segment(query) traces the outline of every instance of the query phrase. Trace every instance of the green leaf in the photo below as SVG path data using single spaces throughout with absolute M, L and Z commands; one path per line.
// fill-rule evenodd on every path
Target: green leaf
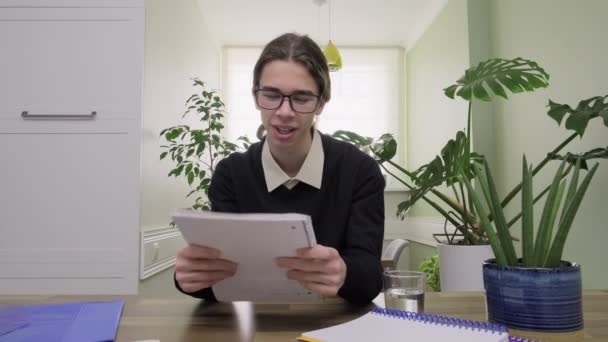
M 600 115 L 603 119 L 605 126 L 608 126 L 608 109 L 606 109 L 599 112 L 599 117 Z
M 396 215 L 399 219 L 403 220 L 408 211 L 411 206 L 411 202 L 409 199 L 398 204 Z
M 196 150 L 196 155 L 200 155 L 205 152 L 204 151 L 206 147 L 206 145 L 204 141 L 200 141 Z
M 568 112 L 572 111 L 572 109 L 567 105 L 556 103 L 550 100 L 549 101 L 548 107 L 550 107 L 549 112 L 548 110 L 548 115 L 552 118 L 560 125 L 563 118 Z
M 419 199 L 429 191 L 442 184 L 449 186 L 456 182 L 459 182 L 460 178 L 458 167 L 462 168 L 464 173 L 470 179 L 474 177 L 472 166 L 483 162 L 483 157 L 476 153 L 468 152 L 469 140 L 464 132 L 458 131 L 454 139 L 448 141 L 441 151 L 441 155 L 436 157 L 429 163 L 423 165 L 413 172 L 414 177 L 412 177 L 417 187 L 411 194 L 419 193 L 420 196 L 411 196 L 412 205 Z M 460 208 L 459 214 L 463 213 L 463 208 Z
M 195 176 L 193 172 L 186 172 L 187 174 L 187 180 L 189 185 L 192 185 Z
M 490 101 L 493 95 L 497 95 L 507 99 L 506 88 L 513 93 L 518 93 L 526 91 L 533 91 L 540 88 L 546 88 L 548 85 L 549 75 L 535 62 L 519 58 L 509 60 L 503 59 L 490 59 L 482 62 L 477 65 L 466 70 L 464 76 L 457 80 L 456 84 L 450 86 L 444 89 L 444 94 L 452 99 L 456 95 L 470 102 L 474 98 L 484 101 Z
M 585 131 L 589 121 L 592 117 L 592 113 L 585 111 L 581 111 L 579 112 L 575 112 L 570 115 L 566 120 L 565 127 L 576 132 L 582 137 Z
M 168 152 L 164 152 L 160 154 L 160 160 L 162 160 L 167 156 Z
M 534 258 L 534 240 L 533 197 L 533 191 L 532 176 L 527 163 L 525 154 L 523 158 L 522 187 L 522 260 L 524 268 L 533 266 Z
M 576 193 L 578 185 L 579 174 L 582 167 L 582 163 L 583 159 L 579 158 L 576 163 L 574 171 L 570 181 L 570 185 L 568 190 L 564 204 L 564 208 L 568 207 L 572 201 Z M 559 222 L 562 222 L 566 213 L 566 210 L 562 210 L 562 214 L 560 218 Z
M 193 166 L 194 165 L 190 163 L 190 164 L 187 165 L 185 169 L 185 173 L 188 174 L 190 174 L 192 170 Z
M 378 140 L 374 141 L 371 147 L 372 150 L 381 161 L 385 161 L 392 160 L 395 156 L 397 152 L 397 143 L 391 134 L 383 134 Z
M 506 220 L 504 212 L 501 205 L 501 201 L 498 195 L 488 163 L 484 162 L 485 170 L 483 182 L 487 184 L 490 198 L 488 205 L 491 209 L 494 219 L 496 231 L 506 258 L 509 265 L 517 265 L 518 262 L 513 243 Z
M 445 95 L 452 99 L 454 99 L 456 90 L 457 90 L 459 86 L 456 84 L 451 86 L 450 86 L 444 89 L 444 91 Z
M 570 229 L 583 198 L 594 175 L 600 163 L 596 163 L 585 177 L 575 195 L 565 210 L 567 211 L 563 219 L 559 224 L 559 227 L 550 249 L 545 265 L 545 267 L 556 267 L 560 264 L 564 246 Z
M 565 165 L 565 161 L 562 161 L 551 183 L 551 186 L 542 213 L 534 246 L 534 260 L 533 265 L 538 266 L 544 264 L 552 236 L 553 228 L 553 224 L 555 220 L 554 212 L 554 208 L 561 185 L 561 177 Z
M 486 90 L 485 91 L 483 83 L 477 83 L 473 85 L 473 94 L 475 98 L 485 101 L 490 101 L 490 96 Z
M 494 93 L 496 95 L 503 97 L 504 99 L 508 98 L 507 94 L 504 89 L 497 81 L 498 80 L 491 79 L 487 79 L 487 84 Z
M 503 248 L 499 239 L 498 238 L 494 229 L 488 218 L 488 214 L 482 203 L 480 198 L 473 188 L 471 183 L 468 177 L 464 177 L 464 172 L 459 166 L 459 172 L 462 174 L 462 178 L 475 207 L 480 217 L 482 226 L 487 236 L 495 256 L 497 264 L 501 266 L 507 266 L 508 262 Z
M 332 137 L 343 141 L 348 142 L 360 148 L 369 145 L 373 142 L 373 138 L 365 137 L 353 132 L 342 130 L 338 130 L 332 134 Z
M 560 125 L 564 117 L 568 115 L 565 126 L 568 129 L 573 130 L 582 137 L 587 127 L 590 120 L 598 117 L 602 117 L 604 125 L 608 127 L 608 95 L 602 96 L 596 96 L 579 102 L 575 109 L 572 108 L 568 105 L 556 103 L 550 100 L 548 106 L 549 108 L 548 115 L 554 119 Z
M 197 78 L 193 78 L 194 84 L 193 82 L 193 86 L 199 86 L 203 87 L 205 86 L 204 82 L 201 81 Z

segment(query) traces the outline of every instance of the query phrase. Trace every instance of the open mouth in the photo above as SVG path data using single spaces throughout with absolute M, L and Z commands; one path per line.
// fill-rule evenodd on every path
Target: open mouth
M 294 129 L 296 128 L 286 127 L 281 127 L 275 126 L 276 131 L 280 134 L 289 134 L 296 130 Z

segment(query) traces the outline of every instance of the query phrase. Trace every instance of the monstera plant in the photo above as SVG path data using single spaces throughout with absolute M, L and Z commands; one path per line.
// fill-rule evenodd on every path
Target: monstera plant
M 423 199 L 458 230 L 453 233 L 438 234 L 444 236 L 448 243 L 458 243 L 468 245 L 487 244 L 488 240 L 481 223 L 480 215 L 473 204 L 465 181 L 473 181 L 476 177 L 475 168 L 484 163 L 484 156 L 471 150 L 471 132 L 472 100 L 489 101 L 497 95 L 507 100 L 509 92 L 513 94 L 528 92 L 547 87 L 550 75 L 535 62 L 521 58 L 513 59 L 489 59 L 465 71 L 464 75 L 452 85 L 444 89 L 444 94 L 453 100 L 458 97 L 469 102 L 467 117 L 467 127 L 465 131 L 458 131 L 455 137 L 447 142 L 439 154 L 431 161 L 415 170 L 408 170 L 392 160 L 396 153 L 397 143 L 391 134 L 385 134 L 376 139 L 359 135 L 355 132 L 338 131 L 333 134 L 336 138 L 353 143 L 363 150 L 373 154 L 380 165 L 391 176 L 411 190 L 409 198 L 398 205 L 397 216 L 403 218 L 408 209 L 418 201 Z M 569 165 L 563 172 L 562 179 L 570 172 L 577 159 L 581 159 L 581 169 L 587 169 L 587 159 L 608 158 L 608 147 L 598 147 L 581 154 L 561 153 L 566 146 L 578 136 L 582 138 L 588 125 L 594 118 L 602 121 L 608 127 L 608 95 L 592 97 L 582 101 L 574 108 L 549 100 L 547 114 L 560 125 L 565 120 L 565 128 L 574 132 L 547 154 L 530 173 L 532 177 L 539 173 L 550 160 L 565 159 Z M 521 183 L 513 188 L 500 203 L 503 208 L 521 191 Z M 533 199 L 534 204 L 551 189 L 549 185 Z M 506 222 L 510 228 L 520 217 L 520 213 Z M 440 190 L 439 186 L 443 186 L 449 190 Z

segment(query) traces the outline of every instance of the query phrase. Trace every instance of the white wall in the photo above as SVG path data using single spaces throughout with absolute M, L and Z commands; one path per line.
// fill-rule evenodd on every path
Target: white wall
M 159 156 L 161 152 L 159 134 L 162 129 L 187 122 L 180 119 L 185 109 L 184 102 L 193 92 L 191 77 L 198 77 L 213 88 L 217 88 L 219 84 L 219 43 L 213 40 L 203 20 L 197 0 L 146 0 L 145 73 L 142 161 L 143 179 L 141 223 L 143 229 L 149 229 L 166 227 L 170 221 L 169 215 L 177 208 L 191 206 L 191 200 L 183 197 L 189 192 L 186 182 L 166 177 L 173 164 L 164 160 L 160 163 Z

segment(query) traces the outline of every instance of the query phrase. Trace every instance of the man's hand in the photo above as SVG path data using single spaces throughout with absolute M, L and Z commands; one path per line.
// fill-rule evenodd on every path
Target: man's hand
M 237 269 L 237 264 L 231 261 L 220 258 L 221 254 L 219 250 L 203 246 L 189 244 L 180 250 L 177 255 L 175 273 L 176 280 L 183 291 L 187 293 L 192 293 L 211 286 L 221 281 L 234 275 Z
M 290 279 L 297 280 L 306 288 L 321 294 L 331 296 L 336 295 L 338 291 L 344 283 L 347 269 L 346 264 L 340 256 L 336 249 L 320 245 L 312 247 L 304 248 L 296 250 L 296 257 L 282 257 L 277 259 L 277 264 L 279 267 L 289 269 L 286 276 Z

